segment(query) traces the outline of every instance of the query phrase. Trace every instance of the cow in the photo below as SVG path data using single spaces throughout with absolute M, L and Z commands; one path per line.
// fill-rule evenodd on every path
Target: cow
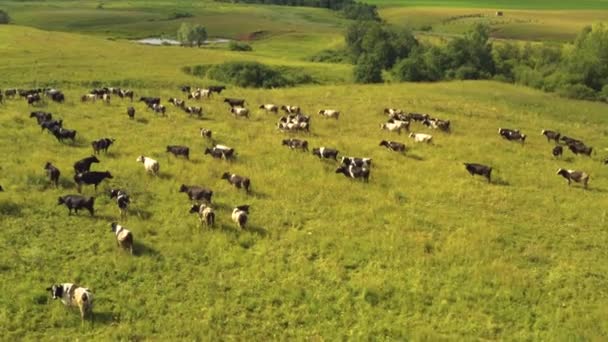
M 160 98 L 150 97 L 140 97 L 139 101 L 142 102 L 144 102 L 147 106 L 151 108 L 153 104 L 161 105 L 160 104 L 161 99 Z
M 166 152 L 170 152 L 172 154 L 177 157 L 179 156 L 183 156 L 187 159 L 189 159 L 189 147 L 177 145 L 170 145 L 166 147 Z
M 190 186 L 182 184 L 179 189 L 179 193 L 186 193 L 191 201 L 204 201 L 210 205 L 213 195 L 213 191 L 199 186 Z
M 478 175 L 485 177 L 489 184 L 491 181 L 491 176 L 492 168 L 488 166 L 480 164 L 474 163 L 464 163 L 466 170 L 469 172 L 471 176 Z
M 102 151 L 106 153 L 107 153 L 108 148 L 115 142 L 115 139 L 111 138 L 102 138 L 91 143 L 93 150 L 94 155 L 95 154 L 99 154 L 101 150 Z
M 136 160 L 136 162 L 139 162 L 143 164 L 145 169 L 148 173 L 152 173 L 154 175 L 158 175 L 160 167 L 159 162 L 151 158 L 140 155 Z
M 184 100 L 182 100 L 175 98 L 171 98 L 167 101 L 177 107 L 184 109 L 186 104 Z
M 563 153 L 563 147 L 561 146 L 555 146 L 552 151 L 552 153 L 554 157 L 558 157 L 562 155 Z
M 335 173 L 341 173 L 350 178 L 356 179 L 361 178 L 364 182 L 368 182 L 370 174 L 370 170 L 368 168 L 355 166 L 353 165 L 342 165 L 336 169 Z
M 283 140 L 282 141 L 282 145 L 287 146 L 291 149 L 293 150 L 297 149 L 301 149 L 303 151 L 308 151 L 308 143 L 306 140 L 294 139 L 285 139 Z
M 44 122 L 52 120 L 52 113 L 45 112 L 41 111 L 35 111 L 30 113 L 30 118 L 35 118 L 37 119 L 37 123 L 40 125 Z
M 60 174 L 60 170 L 49 162 L 47 162 L 44 167 L 44 171 L 45 170 L 50 181 L 50 182 L 54 184 L 57 189 L 59 181 Z
M 203 109 L 202 107 L 198 107 L 188 106 L 183 110 L 191 116 L 193 115 L 193 114 L 198 116 L 200 118 L 203 114 Z
M 214 93 L 221 94 L 222 91 L 226 89 L 226 87 L 224 86 L 209 86 L 208 89 L 210 94 Z
M 431 143 L 433 138 L 432 135 L 421 133 L 410 133 L 409 137 L 413 139 L 414 139 L 415 142 L 420 143 Z
M 591 147 L 586 146 L 582 143 L 570 143 L 572 144 L 568 144 L 568 148 L 576 155 L 581 154 L 588 156 L 590 156 L 592 152 L 593 148 Z
M 135 108 L 131 106 L 127 108 L 127 114 L 130 119 L 134 119 L 135 113 Z
M 74 180 L 78 187 L 78 191 L 80 194 L 82 185 L 94 185 L 95 192 L 97 191 L 97 187 L 105 178 L 112 179 L 113 177 L 110 172 L 106 171 L 105 172 L 95 171 L 89 171 L 87 172 L 79 173 L 74 176 Z
M 192 205 L 189 212 L 192 213 L 196 213 L 199 215 L 199 219 L 201 223 L 201 225 L 206 225 L 209 227 L 213 227 L 213 226 L 215 222 L 215 214 L 212 208 L 209 206 L 205 204 L 194 204 L 196 205 Z
M 228 103 L 230 106 L 231 107 L 244 107 L 245 103 L 245 100 L 243 99 L 228 98 L 224 98 L 224 103 Z
M 249 118 L 249 109 L 242 107 L 237 106 L 233 106 L 230 110 L 234 117 L 242 117 Z
M 76 214 L 78 214 L 78 210 L 83 209 L 87 209 L 91 216 L 94 216 L 94 203 L 95 199 L 94 197 L 86 198 L 82 196 L 78 195 L 66 195 L 58 198 L 58 206 L 63 204 L 67 207 L 69 211 L 69 215 L 71 215 L 73 209 Z
M 42 99 L 39 94 L 35 93 L 37 94 L 33 94 L 27 95 L 27 98 L 26 98 L 28 105 L 32 105 L 41 101 Z
M 221 179 L 225 179 L 235 187 L 238 189 L 244 188 L 247 193 L 251 192 L 250 191 L 251 182 L 249 178 L 241 176 L 227 172 L 226 172 L 222 175 Z
M 400 109 L 392 108 L 384 108 L 383 112 L 388 115 L 391 116 L 400 114 L 404 114 L 404 111 Z
M 544 128 L 541 132 L 541 135 L 544 135 L 547 139 L 548 143 L 549 142 L 552 140 L 556 141 L 555 142 L 555 143 L 559 143 L 559 142 L 561 135 L 560 133 L 555 131 L 549 130 L 544 130 Z
M 79 308 L 82 322 L 88 314 L 92 321 L 93 317 L 93 295 L 89 289 L 72 283 L 63 283 L 61 284 L 54 284 L 45 291 L 50 291 L 51 295 L 54 300 L 61 299 L 62 303 L 67 306 L 75 306 Z
M 128 207 L 131 201 L 129 195 L 124 191 L 120 189 L 111 189 L 109 193 L 110 194 L 110 198 L 116 198 L 117 205 L 119 209 L 121 219 L 126 219 L 128 212 Z
M 62 142 L 67 139 L 72 140 L 70 141 L 75 142 L 75 139 L 77 132 L 76 130 L 71 130 L 62 128 L 62 127 L 55 126 L 49 131 L 55 136 L 58 141 Z
M 556 174 L 559 175 L 563 176 L 567 181 L 569 186 L 570 186 L 572 181 L 583 184 L 584 188 L 587 188 L 590 177 L 587 173 L 581 171 L 571 170 L 570 170 L 559 168 Z
M 334 118 L 337 120 L 338 120 L 340 115 L 340 111 L 331 109 L 326 109 L 318 111 L 318 114 L 323 116 L 327 118 Z
M 220 148 L 223 146 L 219 145 L 216 145 L 210 149 L 208 148 L 205 149 L 204 154 L 210 154 L 213 158 L 222 159 L 232 159 L 234 156 L 234 149 L 230 148 Z
M 92 163 L 97 163 L 101 162 L 97 159 L 97 157 L 92 155 L 92 156 L 84 158 L 83 159 L 76 162 L 73 166 L 76 174 L 86 172 L 90 170 L 90 167 Z
M 367 158 L 349 157 L 343 156 L 341 159 L 341 164 L 346 166 L 350 166 L 350 165 L 362 168 L 370 168 L 372 163 L 372 159 L 371 158 Z
M 390 141 L 382 140 L 379 145 L 379 146 L 383 146 L 392 151 L 399 152 L 405 152 L 406 148 L 405 144 L 393 141 Z
M 449 132 L 450 130 L 450 121 L 448 120 L 444 120 L 433 118 L 428 118 L 430 119 L 426 119 L 421 123 L 426 126 L 431 128 L 440 130 L 444 132 Z
M 210 129 L 200 128 L 200 133 L 201 137 L 211 139 L 212 137 L 212 131 Z
M 97 95 L 95 94 L 86 94 L 81 96 L 81 102 L 95 102 L 97 98 Z
M 282 110 L 286 113 L 289 114 L 300 114 L 301 110 L 299 106 L 283 105 L 279 108 Z
M 519 130 L 507 129 L 503 128 L 499 128 L 498 132 L 503 138 L 508 140 L 511 141 L 519 141 L 523 144 L 524 144 L 526 137 L 526 135 L 521 133 L 520 132 Z
M 62 128 L 63 122 L 63 120 L 49 120 L 41 122 L 40 121 L 41 132 L 43 132 L 46 128 L 49 132 L 53 133 L 53 130 L 57 128 Z
M 115 234 L 116 238 L 116 242 L 117 246 L 129 251 L 132 256 L 133 254 L 133 248 L 134 244 L 133 239 L 133 234 L 127 229 L 121 225 L 115 222 L 110 223 L 111 231 Z
M 409 119 L 414 121 L 423 122 L 426 120 L 427 120 L 431 117 L 427 114 L 413 113 L 409 113 L 408 116 Z
M 164 105 L 158 104 L 152 104 L 151 108 L 155 113 L 159 113 L 163 115 L 167 114 L 166 113 L 166 108 Z
M 396 132 L 401 135 L 401 130 L 404 129 L 409 132 L 409 128 L 410 122 L 408 121 L 403 121 L 390 119 L 389 122 L 380 125 L 380 129 L 382 130 L 386 130 L 392 132 Z
M 567 136 L 563 136 L 560 138 L 560 142 L 562 142 L 567 145 L 574 144 L 584 144 L 581 140 L 575 139 Z
M 312 153 L 314 155 L 319 157 L 319 159 L 324 158 L 329 159 L 333 159 L 337 161 L 337 158 L 339 151 L 335 149 L 323 147 L 319 147 L 321 148 L 313 148 Z
M 234 208 L 233 209 L 232 214 L 232 218 L 233 222 L 235 222 L 239 228 L 244 229 L 248 220 L 249 209 L 249 205 L 241 205 Z
M 278 110 L 279 108 L 277 105 L 273 104 L 263 104 L 259 106 L 259 109 L 264 109 L 267 113 L 270 112 L 276 114 L 278 114 Z

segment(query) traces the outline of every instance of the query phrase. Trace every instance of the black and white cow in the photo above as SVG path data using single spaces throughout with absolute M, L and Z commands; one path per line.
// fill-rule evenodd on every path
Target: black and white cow
M 393 141 L 390 141 L 382 140 L 379 145 L 379 146 L 383 146 L 392 151 L 399 152 L 405 152 L 406 148 L 405 144 Z
M 200 133 L 201 137 L 206 138 L 212 139 L 212 130 L 203 128 L 200 128 Z
M 341 165 L 341 166 L 337 168 L 335 172 L 344 174 L 347 177 L 355 179 L 359 179 L 359 178 L 366 182 L 369 180 L 370 172 L 369 168 L 355 166 L 353 165 Z
M 117 206 L 118 206 L 121 219 L 126 219 L 126 218 L 128 214 L 128 208 L 131 201 L 129 195 L 124 191 L 120 189 L 111 189 L 109 193 L 110 194 L 110 198 L 116 198 Z
M 210 205 L 213 195 L 213 191 L 199 186 L 190 186 L 182 184 L 179 190 L 180 193 L 186 193 L 190 200 L 197 201 L 204 201 Z
M 81 173 L 89 171 L 92 163 L 98 163 L 100 162 L 97 158 L 96 156 L 91 156 L 82 159 L 78 161 L 73 165 L 75 173 Z
M 79 308 L 82 320 L 84 320 L 87 315 L 93 320 L 93 295 L 89 289 L 72 283 L 63 283 L 61 284 L 54 284 L 45 290 L 50 291 L 53 300 L 61 299 L 62 303 L 68 307 L 75 306 Z
M 64 204 L 69 210 L 69 215 L 71 215 L 73 209 L 77 215 L 79 209 L 87 209 L 92 217 L 94 214 L 94 204 L 95 198 L 93 197 L 86 198 L 82 196 L 78 195 L 66 195 L 58 198 L 58 205 Z
M 53 183 L 57 188 L 58 186 L 60 174 L 60 170 L 49 162 L 47 162 L 44 167 L 44 168 L 51 183 Z
M 367 158 L 349 157 L 343 156 L 341 160 L 341 164 L 344 165 L 348 166 L 352 165 L 353 166 L 366 168 L 370 168 L 372 163 L 372 159 L 371 158 Z
M 523 144 L 525 142 L 526 136 L 525 134 L 521 134 L 519 130 L 508 129 L 504 128 L 499 128 L 498 131 L 501 136 L 505 139 L 509 140 L 510 141 L 519 141 Z
M 224 103 L 228 103 L 230 106 L 231 107 L 244 107 L 245 103 L 245 100 L 243 99 L 228 98 L 224 98 Z
M 132 232 L 127 229 L 121 225 L 115 222 L 110 223 L 111 231 L 115 234 L 116 238 L 116 242 L 117 246 L 121 247 L 124 249 L 129 251 L 132 256 L 133 254 L 133 249 L 134 245 L 133 236 Z
M 487 179 L 488 183 L 491 182 L 491 176 L 492 168 L 488 166 L 480 164 L 474 163 L 464 163 L 466 169 L 470 174 L 471 176 L 478 175 L 485 177 Z
M 206 89 L 208 89 L 210 94 L 214 93 L 221 94 L 222 91 L 226 89 L 226 87 L 225 86 L 221 86 L 213 85 L 214 86 L 210 86 Z
M 556 174 L 563 176 L 567 181 L 570 186 L 572 181 L 573 181 L 577 183 L 582 183 L 585 189 L 586 188 L 587 188 L 590 177 L 588 174 L 582 171 L 572 170 L 570 170 L 559 168 Z
M 94 155 L 95 154 L 99 154 L 101 150 L 102 151 L 106 153 L 107 153 L 108 148 L 115 142 L 115 139 L 111 138 L 102 138 L 91 143 L 93 150 Z
M 294 139 L 286 139 L 282 140 L 282 146 L 287 146 L 291 149 L 294 150 L 299 149 L 303 151 L 308 151 L 308 143 L 306 140 Z
M 250 191 L 251 182 L 249 178 L 241 176 L 227 172 L 226 172 L 222 175 L 221 179 L 225 179 L 235 187 L 238 189 L 244 188 L 247 193 L 251 192 Z
M 130 119 L 134 119 L 135 113 L 135 108 L 131 106 L 127 108 L 127 114 Z
M 337 158 L 339 151 L 335 149 L 323 147 L 319 147 L 321 148 L 313 148 L 312 153 L 313 155 L 317 156 L 321 159 L 322 158 L 329 159 L 333 159 L 337 161 Z
M 78 187 L 78 192 L 81 192 L 82 185 L 93 185 L 96 192 L 99 184 L 105 179 L 112 179 L 113 177 L 109 171 L 102 172 L 98 171 L 86 171 L 88 172 L 79 173 L 74 176 L 74 180 Z
M 244 229 L 248 220 L 249 209 L 249 205 L 241 205 L 234 208 L 233 209 L 232 214 L 232 218 L 233 222 L 235 222 L 239 228 Z
M 205 204 L 194 204 L 196 205 L 192 205 L 189 212 L 192 213 L 196 213 L 198 214 L 201 225 L 208 225 L 206 226 L 211 227 L 214 225 L 215 221 L 215 214 L 213 209 L 209 206 Z
M 166 147 L 166 152 L 170 152 L 172 154 L 177 157 L 179 156 L 183 156 L 187 159 L 189 159 L 189 147 L 185 146 L 177 145 L 170 145 Z
M 259 109 L 264 109 L 267 113 L 270 112 L 275 114 L 279 113 L 278 112 L 279 107 L 277 105 L 273 104 L 263 104 L 259 106 Z
M 234 156 L 235 152 L 233 148 L 228 148 L 227 146 L 217 145 L 210 149 L 208 148 L 205 149 L 204 154 L 210 154 L 213 158 L 222 159 L 232 159 Z

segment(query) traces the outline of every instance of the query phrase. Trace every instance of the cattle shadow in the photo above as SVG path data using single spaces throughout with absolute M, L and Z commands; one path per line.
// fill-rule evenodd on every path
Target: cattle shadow
M 109 215 L 102 215 L 96 214 L 93 216 L 88 215 L 88 211 L 86 217 L 95 220 L 102 220 L 110 222 L 112 222 L 116 220 L 116 217 Z
M 418 161 L 423 161 L 426 160 L 422 157 L 415 154 L 406 154 L 405 156 L 406 158 Z
M 149 256 L 154 258 L 158 258 L 162 256 L 159 251 L 155 249 L 149 245 L 146 244 L 137 240 L 134 241 L 133 250 L 133 256 L 137 257 L 144 256 Z
M 114 316 L 112 312 L 97 312 L 93 311 L 93 316 L 91 320 L 92 325 L 96 324 L 100 324 L 107 325 L 112 323 L 115 322 Z
M 149 120 L 145 118 L 137 118 L 134 120 L 138 123 L 144 124 L 148 124 L 149 122 Z
M 65 189 L 74 189 L 76 188 L 76 184 L 73 181 L 73 180 L 65 178 L 60 178 L 59 181 L 59 187 Z M 54 184 L 50 184 L 46 187 L 49 188 L 55 188 Z
M 266 193 L 258 191 L 252 190 L 245 194 L 247 195 L 257 199 L 267 199 L 271 197 Z
M 247 225 L 243 230 L 257 235 L 261 237 L 267 237 L 269 234 L 268 230 L 262 227 L 253 225 Z
M 582 188 L 582 189 L 586 191 L 600 193 L 607 193 L 608 191 L 608 190 L 602 188 L 592 187 L 586 188 L 588 189 Z
M 509 182 L 504 180 L 500 178 L 494 178 L 490 183 L 490 184 L 498 186 L 510 186 L 510 184 Z
M 169 180 L 173 179 L 173 175 L 168 173 L 162 172 L 160 173 L 159 173 L 157 177 L 160 179 L 165 180 Z
M 137 217 L 142 220 L 148 220 L 152 218 L 153 214 L 152 212 L 146 210 L 140 209 L 134 209 L 130 211 L 129 216 L 133 216 Z

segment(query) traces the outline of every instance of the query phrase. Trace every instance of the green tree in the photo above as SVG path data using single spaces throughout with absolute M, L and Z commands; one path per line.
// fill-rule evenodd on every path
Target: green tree
M 182 45 L 186 46 L 190 46 L 192 45 L 192 41 L 190 38 L 190 34 L 192 30 L 192 26 L 190 24 L 186 23 L 182 23 L 177 33 L 177 39 Z
M 204 44 L 207 39 L 207 33 L 206 28 L 201 25 L 196 25 L 192 28 L 191 35 L 191 39 L 195 45 L 196 44 L 199 48 L 202 44 Z
M 362 54 L 357 63 L 353 71 L 354 73 L 354 78 L 356 83 L 383 83 L 382 72 L 382 68 L 381 64 L 378 60 L 378 57 L 372 54 Z
M 182 23 L 177 33 L 177 39 L 185 46 L 191 46 L 195 45 L 199 47 L 204 43 L 207 38 L 207 33 L 205 28 L 201 25 L 195 25 L 193 26 L 187 23 Z
M 10 18 L 7 12 L 3 10 L 0 10 L 0 24 L 8 24 L 10 22 Z

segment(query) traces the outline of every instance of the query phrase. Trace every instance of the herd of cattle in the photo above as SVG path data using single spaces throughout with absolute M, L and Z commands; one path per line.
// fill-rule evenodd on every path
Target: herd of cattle
M 409 132 L 414 123 L 445 133 L 450 133 L 452 128 L 450 121 L 432 117 L 428 114 L 406 113 L 401 109 L 387 108 L 383 110 L 389 119 L 380 125 L 380 129 L 399 134 L 406 130 L 415 143 L 433 144 L 432 134 Z M 110 138 L 103 138 L 90 142 L 94 154 L 73 163 L 74 174 L 73 179 L 80 194 L 83 186 L 93 185 L 96 193 L 99 184 L 114 177 L 109 171 L 91 171 L 92 164 L 101 162 L 96 156 L 108 150 L 116 140 Z M 370 179 L 372 159 L 368 157 L 341 156 L 339 150 L 323 146 L 312 148 L 312 154 L 320 159 L 340 161 L 335 173 L 366 182 Z M 217 219 L 212 204 L 213 190 L 201 186 L 181 184 L 179 192 L 186 194 L 192 202 L 188 212 L 198 215 L 201 225 L 213 227 Z M 299 106 L 267 104 L 261 104 L 258 108 L 272 114 L 285 113 L 279 119 L 276 126 L 278 130 L 288 132 L 310 132 L 311 117 L 303 113 Z M 54 299 L 60 298 L 65 305 L 79 307 L 82 319 L 92 311 L 93 296 L 90 290 L 72 283 L 53 284 L 48 290 Z M 18 96 L 26 100 L 29 105 L 35 105 L 47 98 L 58 103 L 65 102 L 65 95 L 57 89 L 10 89 L 0 92 L 0 104 Z M 35 118 L 42 131 L 47 130 L 61 142 L 66 140 L 75 141 L 77 132 L 63 127 L 63 121 L 53 117 L 52 113 L 41 111 L 32 111 L 29 118 Z M 551 153 L 556 157 L 561 156 L 566 145 L 572 153 L 590 156 L 593 149 L 581 141 L 550 130 L 542 130 L 542 135 L 556 144 Z M 134 91 L 126 89 L 103 87 L 81 96 L 81 101 L 110 103 L 112 96 L 134 102 Z M 69 215 L 84 209 L 94 216 L 95 197 L 85 197 L 79 194 L 69 194 L 58 198 L 57 204 L 67 206 Z M 133 234 L 125 227 L 113 221 L 110 226 L 116 238 L 117 245 L 133 253 Z M 180 89 L 187 94 L 188 100 L 200 100 L 211 97 L 215 93 L 220 95 L 225 86 L 213 86 L 206 88 L 195 88 L 185 86 Z M 115 201 L 120 213 L 121 220 L 126 220 L 131 199 L 127 191 L 123 189 L 111 189 L 107 195 Z M 215 144 L 210 148 L 206 148 L 203 153 L 217 159 L 230 160 L 237 158 L 235 149 L 225 145 Z M 236 118 L 249 118 L 250 112 L 244 99 L 224 98 L 224 102 L 229 106 L 230 113 Z M 247 193 L 251 192 L 251 180 L 247 177 L 226 171 L 221 177 L 237 189 L 242 189 Z M 582 183 L 586 189 L 590 178 L 587 173 L 577 170 L 560 169 L 556 173 L 565 178 L 569 185 L 573 182 Z M 237 205 L 232 208 L 231 219 L 241 230 L 246 228 L 250 205 Z M 479 175 L 491 182 L 492 166 L 466 162 L 465 169 L 471 176 Z M 155 113 L 166 115 L 167 108 L 158 97 L 140 97 L 139 101 Z M 190 115 L 203 116 L 202 106 L 188 106 L 185 100 L 170 98 L 167 102 Z M 134 160 L 143 164 L 145 171 L 153 175 L 158 175 L 160 171 L 160 162 L 142 154 Z M 524 144 L 527 136 L 516 129 L 499 128 L 498 133 L 504 139 Z M 58 188 L 61 171 L 48 161 L 43 167 L 51 184 Z M 309 151 L 308 140 L 290 138 L 282 140 L 282 144 L 293 150 Z M 165 151 L 177 157 L 190 158 L 190 150 L 188 146 L 168 145 Z M 398 153 L 405 153 L 407 148 L 404 142 L 382 140 L 378 145 Z M 335 109 L 323 109 L 318 111 L 318 115 L 337 120 L 341 117 L 340 111 Z M 212 136 L 212 131 L 201 127 L 200 136 L 209 140 Z M 127 108 L 127 116 L 133 120 L 135 116 L 135 108 L 131 106 Z

